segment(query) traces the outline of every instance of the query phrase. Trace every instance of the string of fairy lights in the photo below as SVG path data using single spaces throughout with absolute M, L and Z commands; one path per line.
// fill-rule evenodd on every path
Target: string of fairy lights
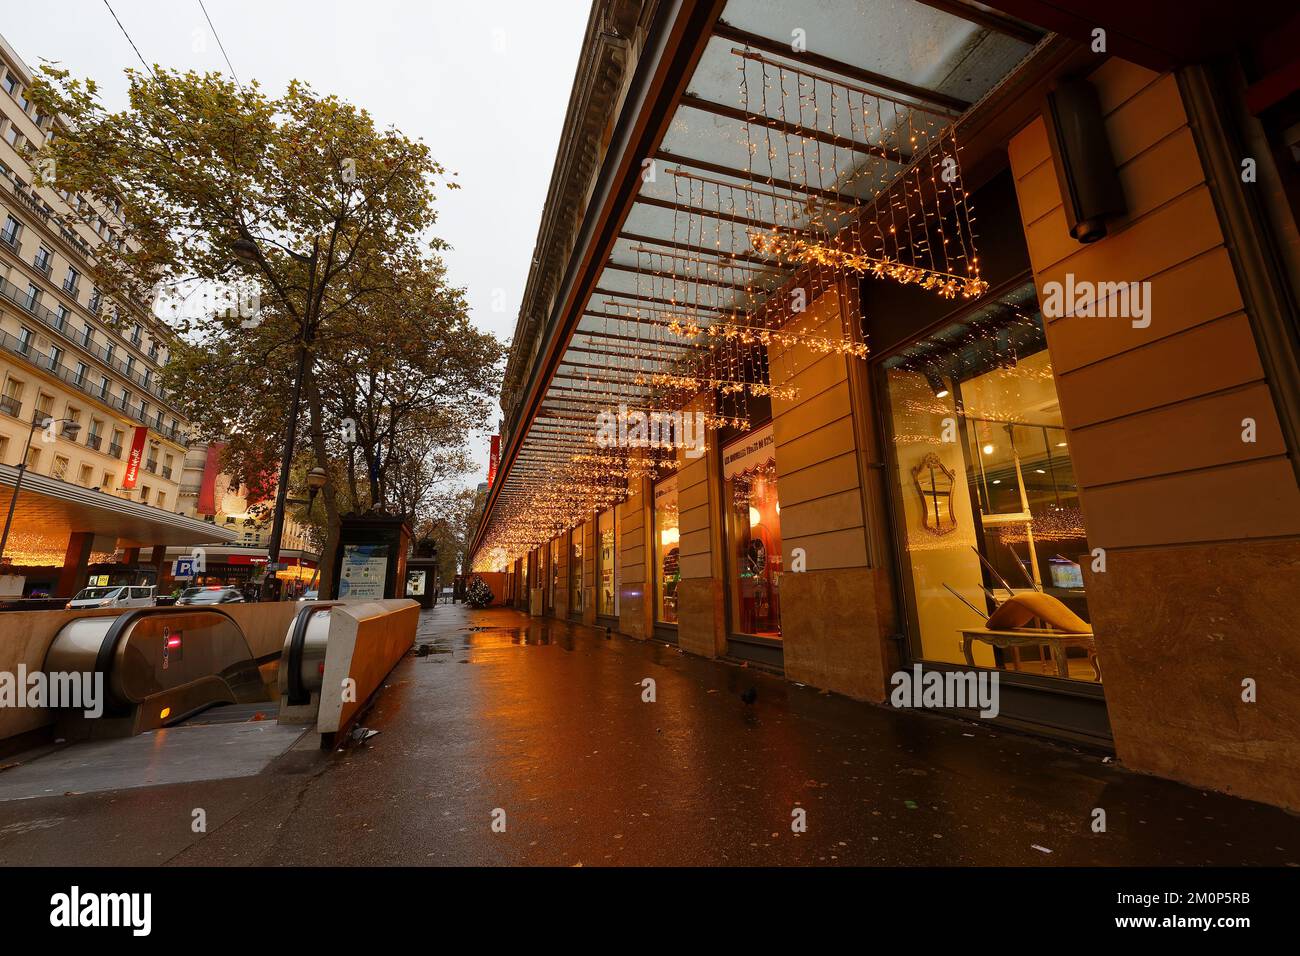
M 479 570 L 497 570 L 626 499 L 630 488 L 674 472 L 684 449 L 696 442 L 688 427 L 700 421 L 712 439 L 718 429 L 746 431 L 757 400 L 777 406 L 800 400 L 796 381 L 803 365 L 833 354 L 861 361 L 868 356 L 864 318 L 854 289 L 860 277 L 917 287 L 945 298 L 976 299 L 989 289 L 981 276 L 970 197 L 963 187 L 954 115 L 930 105 L 907 101 L 746 47 L 731 49 L 738 71 L 745 168 L 716 170 L 684 161 L 657 170 L 672 196 L 653 200 L 672 214 L 667 237 L 641 237 L 625 247 L 636 265 L 610 262 L 609 269 L 634 277 L 621 288 L 596 289 L 545 400 L 498 497 L 474 565 Z M 675 425 L 648 443 L 602 440 L 602 414 L 627 410 L 677 417 Z M 810 306 L 833 291 L 839 322 L 811 317 Z

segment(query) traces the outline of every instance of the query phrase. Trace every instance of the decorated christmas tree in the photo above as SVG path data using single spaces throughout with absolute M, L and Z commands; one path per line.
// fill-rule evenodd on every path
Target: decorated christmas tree
M 475 608 L 485 607 L 492 603 L 494 596 L 489 586 L 479 576 L 475 575 L 469 584 L 466 591 L 465 602 L 468 606 Z

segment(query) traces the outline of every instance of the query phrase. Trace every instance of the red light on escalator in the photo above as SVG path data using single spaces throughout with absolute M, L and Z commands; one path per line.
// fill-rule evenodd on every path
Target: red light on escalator
M 166 642 L 169 649 L 177 648 L 181 646 L 181 637 L 177 635 L 178 636 L 171 636 Z

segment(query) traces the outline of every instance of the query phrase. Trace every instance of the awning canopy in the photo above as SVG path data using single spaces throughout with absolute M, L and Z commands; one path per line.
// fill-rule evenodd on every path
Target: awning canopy
M 551 359 L 539 352 L 524 415 L 508 442 L 475 545 L 498 550 L 491 564 L 524 551 L 501 527 L 524 511 L 537 521 L 536 488 L 563 482 L 573 457 L 591 452 L 597 417 L 604 411 L 662 405 L 665 388 L 688 380 L 680 372 L 717 343 L 707 334 L 682 334 L 682 323 L 703 325 L 761 312 L 768 297 L 788 283 L 796 269 L 756 247 L 756 234 L 781 237 L 831 236 L 898 181 L 916 157 L 1027 59 L 1043 32 L 976 4 L 914 0 L 797 0 L 775 4 L 762 0 L 728 0 L 709 28 L 687 85 L 672 100 L 663 137 L 638 165 L 624 159 L 624 175 L 641 179 L 634 189 L 598 183 L 585 216 L 595 221 L 611 214 L 619 226 L 596 250 L 574 249 L 575 264 L 586 251 L 604 265 L 577 293 L 578 312 L 551 316 L 563 343 Z M 600 209 L 600 197 L 628 196 L 621 210 Z M 686 44 L 697 39 L 670 23 L 663 28 Z
M 15 512 L 6 554 L 15 565 L 62 563 L 68 540 L 72 533 L 91 533 L 96 536 L 95 551 L 104 552 L 120 547 L 150 547 L 158 545 L 197 545 L 228 542 L 238 539 L 238 534 L 205 522 L 45 476 L 28 472 L 24 477 Z M 6 510 L 18 475 L 18 468 L 0 464 L 0 506 Z

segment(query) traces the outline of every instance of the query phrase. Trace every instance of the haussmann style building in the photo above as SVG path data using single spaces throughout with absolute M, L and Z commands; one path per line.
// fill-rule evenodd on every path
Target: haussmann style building
M 34 75 L 17 53 L 0 37 L 0 300 L 0 519 L 7 514 L 23 469 L 0 571 L 0 599 L 69 598 L 85 585 L 153 585 L 168 573 L 167 546 L 186 548 L 237 539 L 235 529 L 218 528 L 187 515 L 181 485 L 190 428 L 161 381 L 173 334 L 145 302 L 112 302 L 95 286 L 96 249 L 123 241 L 119 210 L 101 207 L 88 198 L 38 185 L 31 157 L 59 127 L 57 118 L 41 114 L 25 95 Z
M 1291 613 L 1300 588 L 1300 377 L 1296 304 L 1300 294 L 1300 24 L 1294 4 L 919 1 L 597 0 L 590 18 L 504 383 L 500 461 L 475 538 L 475 568 L 513 606 L 780 672 L 791 681 L 886 705 L 897 673 L 997 673 L 1001 725 L 1110 750 L 1129 768 L 1300 810 L 1300 638 Z

